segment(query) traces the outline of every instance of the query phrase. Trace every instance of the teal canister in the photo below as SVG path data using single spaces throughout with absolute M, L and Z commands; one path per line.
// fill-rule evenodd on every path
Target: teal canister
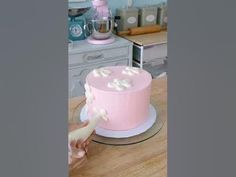
M 153 6 L 146 6 L 148 7 L 144 7 L 140 8 L 139 13 L 139 26 L 144 26 L 155 25 L 157 20 L 157 7 Z
M 168 19 L 167 18 L 167 3 L 162 3 L 158 5 L 157 20 L 157 24 L 158 24 L 163 28 L 167 28 Z
M 118 22 L 118 30 L 120 31 L 124 31 L 129 29 L 130 28 L 138 27 L 138 12 L 139 12 L 138 8 L 123 8 L 121 9 L 117 9 L 116 11 L 116 15 L 119 16 L 120 16 L 120 20 Z
M 85 20 L 78 17 L 77 18 L 75 17 L 70 17 L 69 20 L 68 28 L 69 36 L 69 40 L 74 41 L 84 40 L 85 38 L 84 21 Z

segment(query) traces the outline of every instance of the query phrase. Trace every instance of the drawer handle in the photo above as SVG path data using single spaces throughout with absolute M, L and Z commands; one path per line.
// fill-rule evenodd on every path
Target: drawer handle
M 80 73 L 74 74 L 71 76 L 74 78 L 81 77 L 83 71 L 78 72 Z
M 84 75 L 85 73 L 86 75 L 92 70 L 90 69 L 84 69 L 80 71 L 79 70 L 79 74 L 77 71 L 77 73 L 72 75 L 73 78 L 80 77 Z
M 99 54 L 97 55 L 91 56 L 87 56 L 86 59 L 88 61 L 94 60 L 98 59 L 103 58 L 103 54 Z
M 80 77 L 82 75 L 80 74 L 76 74 L 72 76 L 73 78 Z

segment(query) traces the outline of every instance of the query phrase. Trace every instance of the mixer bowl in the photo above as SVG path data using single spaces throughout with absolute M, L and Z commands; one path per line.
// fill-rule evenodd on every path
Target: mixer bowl
M 112 36 L 113 23 L 112 19 L 100 19 L 98 20 L 92 20 L 88 21 L 88 25 L 87 23 L 86 27 L 90 34 L 94 39 L 101 40 L 107 39 Z

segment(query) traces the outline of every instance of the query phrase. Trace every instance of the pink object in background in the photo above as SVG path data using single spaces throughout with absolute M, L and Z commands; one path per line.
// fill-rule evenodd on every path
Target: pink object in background
M 100 40 L 94 39 L 94 38 L 90 36 L 90 37 L 87 38 L 87 41 L 91 44 L 100 45 L 104 45 L 112 43 L 116 40 L 115 39 L 114 37 L 111 37 L 107 39 Z
M 110 15 L 110 13 L 108 5 L 106 0 L 93 0 L 92 2 L 93 6 L 96 10 L 98 14 L 98 17 L 102 18 L 107 17 L 107 19 Z
M 107 1 L 105 0 L 93 0 L 92 3 L 94 7 L 104 6 L 107 5 Z
M 152 78 L 150 74 L 146 71 L 141 69 L 139 74 L 130 75 L 122 74 L 122 71 L 128 66 L 116 66 L 112 67 L 105 67 L 104 69 L 110 70 L 111 74 L 107 77 L 94 77 L 93 72 L 88 75 L 86 79 L 86 83 L 90 86 L 94 99 L 92 103 L 88 107 L 88 116 L 91 116 L 93 113 L 93 108 L 104 109 L 107 111 L 107 116 L 109 120 L 107 122 L 103 122 L 98 125 L 100 127 L 111 130 L 127 130 L 135 128 L 147 120 L 149 112 L 150 99 Z M 132 86 L 122 91 L 118 91 L 108 87 L 108 83 L 113 81 L 115 79 L 123 80 L 127 79 L 131 81 Z

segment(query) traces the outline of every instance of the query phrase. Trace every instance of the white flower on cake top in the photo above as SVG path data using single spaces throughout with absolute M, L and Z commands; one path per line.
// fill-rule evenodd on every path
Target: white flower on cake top
M 136 75 L 140 73 L 140 69 L 139 68 L 131 67 L 127 67 L 122 71 L 122 75 L 123 74 L 131 76 Z
M 111 71 L 107 69 L 101 68 L 99 69 L 94 69 L 93 72 L 94 77 L 108 77 L 111 73 Z
M 112 88 L 118 91 L 122 91 L 126 89 L 131 87 L 132 85 L 130 80 L 126 79 L 122 80 L 118 79 L 114 79 L 113 81 L 108 83 L 107 86 L 110 88 Z

